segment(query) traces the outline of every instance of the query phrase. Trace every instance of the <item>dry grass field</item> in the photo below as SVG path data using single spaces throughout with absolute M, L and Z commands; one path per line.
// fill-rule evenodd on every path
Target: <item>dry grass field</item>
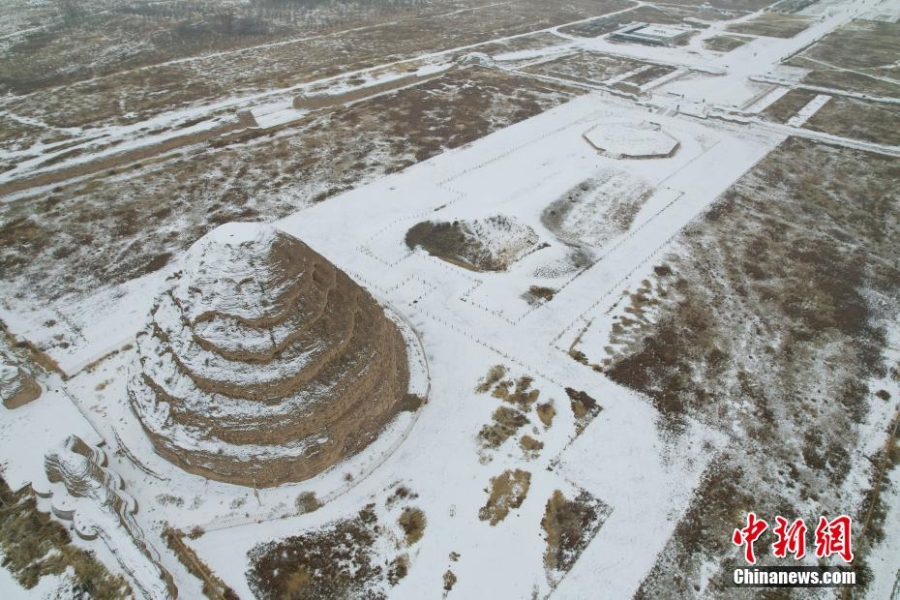
M 895 126 L 900 115 L 900 109 L 896 104 L 872 102 L 848 97 L 832 96 L 803 126 L 803 128 L 843 137 L 886 145 L 900 145 L 900 130 Z M 777 123 L 785 123 L 801 109 L 817 96 L 817 92 L 803 89 L 793 89 L 763 111 L 765 117 Z
M 816 97 L 817 93 L 812 91 L 801 89 L 792 89 L 787 93 L 765 109 L 762 114 L 767 118 L 777 123 L 785 123 L 801 109 Z
M 897 75 L 895 67 L 900 48 L 900 24 L 875 21 L 853 21 L 827 35 L 811 46 L 790 59 L 786 64 L 812 70 L 802 81 L 806 84 L 878 96 L 900 97 L 900 79 Z
M 248 131 L 245 140 L 222 146 L 193 147 L 176 156 L 106 172 L 82 182 L 58 186 L 50 194 L 0 204 L 0 271 L 11 297 L 50 299 L 120 283 L 163 267 L 171 257 L 217 225 L 233 220 L 276 219 L 309 204 L 467 143 L 555 106 L 580 92 L 555 84 L 544 83 L 499 71 L 473 67 L 454 71 L 416 87 L 315 114 L 278 132 Z
M 728 27 L 728 31 L 736 33 L 781 38 L 791 38 L 808 28 L 812 22 L 811 18 L 800 16 L 775 13 L 765 13 L 751 20 Z
M 747 43 L 751 39 L 737 36 L 725 35 L 721 36 L 718 36 L 704 40 L 703 44 L 707 49 L 719 52 L 727 53 Z
M 436 4 L 420 15 L 416 11 L 391 20 L 385 17 L 373 21 L 365 13 L 336 27 L 297 34 L 276 42 L 247 47 L 207 53 L 195 48 L 184 48 L 175 55 L 155 56 L 141 50 L 142 61 L 153 60 L 140 68 L 125 61 L 113 68 L 94 73 L 88 63 L 97 53 L 93 50 L 81 58 L 54 46 L 45 51 L 24 40 L 8 50 L 6 64 L 0 58 L 0 71 L 10 75 L 0 81 L 0 91 L 12 92 L 0 100 L 0 112 L 7 112 L 52 130 L 76 127 L 134 124 L 164 112 L 209 103 L 224 97 L 259 94 L 427 53 L 444 51 L 506 36 L 514 36 L 628 7 L 628 0 L 582 0 L 549 6 L 536 0 L 514 0 L 510 3 L 469 2 L 453 8 Z M 40 139 L 34 131 L 16 126 L 9 143 L 30 145 Z M 175 53 L 178 47 L 163 40 L 158 43 Z M 82 74 L 65 78 L 58 73 L 63 70 Z M 42 73 L 40 82 L 29 79 L 34 73 Z M 85 42 L 78 40 L 71 42 L 81 48 Z M 108 52 L 124 52 L 117 45 Z M 102 21 L 94 26 L 102 31 Z M 69 35 L 66 27 L 59 35 Z M 145 17 L 156 24 L 156 17 Z M 182 59 L 197 54 L 193 60 Z M 254 40 L 243 41 L 249 46 Z
M 900 175 L 900 165 L 889 157 L 824 146 L 791 137 L 746 175 L 680 238 L 683 251 L 669 258 L 673 275 L 658 278 L 667 292 L 659 297 L 655 325 L 634 329 L 636 345 L 606 371 L 614 380 L 648 395 L 676 436 L 686 416 L 725 432 L 733 442 L 708 471 L 688 511 L 643 587 L 640 597 L 656 597 L 661 589 L 675 590 L 679 597 L 692 597 L 687 581 L 696 581 L 705 562 L 714 561 L 722 573 L 736 556 L 727 535 L 748 509 L 767 514 L 789 513 L 800 516 L 845 511 L 851 505 L 859 518 L 869 508 L 850 499 L 842 486 L 852 467 L 846 451 L 859 443 L 857 426 L 864 422 L 872 404 L 885 402 L 867 383 L 887 375 L 885 326 L 899 314 L 900 270 L 896 267 L 894 241 L 900 230 L 899 196 L 893 183 Z M 673 583 L 670 573 L 678 571 L 686 576 Z M 726 576 L 712 578 L 719 587 Z
M 851 98 L 833 97 L 803 126 L 806 128 L 848 138 L 889 145 L 900 145 L 900 129 L 896 126 L 900 119 L 900 106 L 893 104 L 883 104 L 858 100 Z
M 573 54 L 525 67 L 526 72 L 566 79 L 576 82 L 583 82 L 596 85 L 612 78 L 620 76 L 650 64 L 644 62 L 628 58 L 589 52 L 578 52 Z

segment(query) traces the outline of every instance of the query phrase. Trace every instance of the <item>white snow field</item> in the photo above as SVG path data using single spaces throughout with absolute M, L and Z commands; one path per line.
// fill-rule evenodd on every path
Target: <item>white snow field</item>
M 372 502 L 381 522 L 397 521 L 384 500 L 399 483 L 412 491 L 427 520 L 424 538 L 408 548 L 410 572 L 394 586 L 375 589 L 393 598 L 441 598 L 444 573 L 450 568 L 457 579 L 451 594 L 458 598 L 631 598 L 672 535 L 707 467 L 727 442 L 721 434 L 688 419 L 684 436 L 667 436 L 649 399 L 574 361 L 568 353 L 579 345 L 604 347 L 622 296 L 648 276 L 682 230 L 791 134 L 900 157 L 900 148 L 807 131 L 801 126 L 833 97 L 821 92 L 783 125 L 764 122 L 760 113 L 786 95 L 804 72 L 779 63 L 854 18 L 894 19 L 900 12 L 900 0 L 821 0 L 797 13 L 812 18 L 809 28 L 789 39 L 747 35 L 749 42 L 727 53 L 708 51 L 702 41 L 727 33 L 727 26 L 761 16 L 762 10 L 731 21 L 711 22 L 684 46 L 662 48 L 572 36 L 552 27 L 540 31 L 563 42 L 543 48 L 466 58 L 520 74 L 524 67 L 583 51 L 667 65 L 675 69 L 638 87 L 640 98 L 613 87 L 652 68 L 644 65 L 596 83 L 581 83 L 587 94 L 478 140 L 319 203 L 303 206 L 273 226 L 298 238 L 360 283 L 384 306 L 407 340 L 411 392 L 428 399 L 417 412 L 401 412 L 370 447 L 310 480 L 261 490 L 226 484 L 187 473 L 158 456 L 129 404 L 126 388 L 135 364 L 134 340 L 158 294 L 186 264 L 180 256 L 162 270 L 85 298 L 66 298 L 41 308 L 0 301 L 0 318 L 14 335 L 39 345 L 64 327 L 72 343 L 46 352 L 62 373 L 41 379 L 42 397 L 16 410 L 0 409 L 0 449 L 4 478 L 13 489 L 60 490 L 46 482 L 44 455 L 73 434 L 105 451 L 109 470 L 136 502 L 135 525 L 184 598 L 201 598 L 203 585 L 161 541 L 167 527 L 202 533 L 183 540 L 240 598 L 253 598 L 248 552 L 256 546 L 306 532 L 352 516 Z M 235 97 L 154 117 L 153 125 L 179 123 L 200 115 L 217 115 L 181 131 L 195 132 L 217 125 L 223 108 L 252 109 L 262 128 L 277 127 L 307 113 L 291 106 L 292 97 L 318 85 L 334 96 L 387 82 L 402 75 L 373 76 L 382 65 L 268 93 Z M 505 271 L 478 273 L 406 246 L 406 233 L 420 221 L 487 223 L 500 214 L 516 226 L 474 228 L 487 249 L 517 249 Z M 605 505 L 609 514 L 570 571 L 549 573 L 545 566 L 544 511 L 555 489 L 571 497 L 584 490 Z M 493 365 L 505 365 L 511 378 L 530 376 L 542 402 L 552 402 L 557 414 L 549 428 L 535 419 L 497 449 L 484 449 L 477 436 L 502 401 L 474 389 Z M 873 547 L 869 564 L 875 575 L 867 597 L 897 599 L 900 479 L 887 497 L 886 543 Z M 494 527 L 478 517 L 492 478 L 514 468 L 530 472 L 530 487 L 523 503 Z M 75 543 L 95 551 L 111 571 L 140 583 L 157 572 L 124 539 L 108 537 Z M 169 132 L 131 140 L 142 124 L 103 130 L 117 144 L 103 150 L 101 156 L 164 140 Z M 397 62 L 424 78 L 451 69 L 453 49 Z M 26 593 L 0 568 L 0 598 L 48 597 L 56 592 L 57 578 L 48 578 Z M 570 408 L 568 388 L 588 393 L 603 409 L 583 430 Z M 45 168 L 35 159 L 0 175 L 0 183 Z M 516 442 L 525 432 L 544 444 L 537 456 L 526 455 Z M 300 515 L 297 498 L 312 491 L 323 507 Z M 855 449 L 860 463 L 884 441 L 873 424 L 871 448 Z M 382 538 L 374 550 L 383 563 L 399 550 Z M 528 292 L 535 287 L 552 292 L 552 300 L 537 303 Z M 572 202 L 556 223 L 548 210 Z M 39 509 L 51 512 L 52 500 L 39 498 Z

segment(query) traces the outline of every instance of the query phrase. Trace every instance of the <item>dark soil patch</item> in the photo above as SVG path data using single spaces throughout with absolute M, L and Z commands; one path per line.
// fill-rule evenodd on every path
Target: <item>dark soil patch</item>
M 833 97 L 804 124 L 804 128 L 820 131 L 838 136 L 886 145 L 900 145 L 900 129 L 896 125 L 900 120 L 900 109 L 897 105 L 873 103 L 851 98 Z
M 556 411 L 551 401 L 538 405 L 536 411 L 540 420 L 546 429 L 550 427 L 556 414 Z
M 749 21 L 729 26 L 728 31 L 739 33 L 780 38 L 792 38 L 808 28 L 812 22 L 812 18 L 778 13 L 765 13 Z
M 526 293 L 522 297 L 531 305 L 539 305 L 551 301 L 555 295 L 557 291 L 556 289 L 544 286 L 532 285 Z
M 395 586 L 408 575 L 409 569 L 409 556 L 405 554 L 395 558 L 390 564 L 387 575 L 388 581 L 390 585 Z
M 527 458 L 532 459 L 537 458 L 540 452 L 544 447 L 544 443 L 536 439 L 531 436 L 526 434 L 521 437 L 519 441 L 519 445 L 526 457 Z
M 493 216 L 482 221 L 424 222 L 418 223 L 407 232 L 405 242 L 410 249 L 421 247 L 431 255 L 456 265 L 475 271 L 504 271 L 513 262 L 537 243 L 537 237 L 529 228 L 517 224 L 514 219 L 504 216 Z M 499 248 L 492 246 L 486 237 L 506 232 L 511 235 L 504 247 Z
M 457 576 L 453 572 L 453 571 L 448 569 L 443 576 L 443 588 L 445 592 L 451 591 L 457 581 Z
M 650 68 L 640 72 L 626 80 L 626 82 L 636 86 L 641 86 L 675 71 L 674 67 L 663 65 L 655 65 Z
M 509 380 L 500 382 L 496 385 L 492 394 L 495 397 L 501 399 L 514 405 L 524 412 L 528 412 L 530 408 L 537 400 L 541 392 L 536 389 L 530 389 L 534 379 L 524 374 L 514 382 Z
M 501 381 L 506 373 L 506 367 L 502 365 L 496 365 L 491 367 L 486 375 L 479 383 L 475 390 L 478 393 L 486 393 L 494 387 L 494 385 Z
M 421 246 L 431 255 L 472 270 L 498 271 L 503 269 L 488 258 L 480 265 L 475 264 L 477 257 L 484 254 L 484 248 L 464 225 L 457 221 L 452 223 L 427 221 L 415 225 L 407 232 L 405 240 L 407 245 L 411 250 Z
M 424 535 L 426 523 L 426 519 L 423 511 L 417 508 L 405 507 L 398 520 L 400 526 L 404 533 L 407 545 L 412 545 L 419 541 Z

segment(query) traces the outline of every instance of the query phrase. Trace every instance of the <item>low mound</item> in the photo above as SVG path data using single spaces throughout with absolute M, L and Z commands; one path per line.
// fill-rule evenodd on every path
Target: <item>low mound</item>
M 544 210 L 541 216 L 543 225 L 565 243 L 580 246 L 601 247 L 629 230 L 641 208 L 651 196 L 653 189 L 648 182 L 624 171 L 604 170 L 571 189 Z
M 267 225 L 228 223 L 197 242 L 189 251 L 185 270 L 176 274 L 174 285 L 157 299 L 147 324 L 137 338 L 138 358 L 129 390 L 131 404 L 159 453 L 185 470 L 214 479 L 245 485 L 264 486 L 307 479 L 368 445 L 401 408 L 408 382 L 406 346 L 401 333 L 373 298 L 346 275 L 300 241 Z
M 538 236 L 531 228 L 505 216 L 494 216 L 482 220 L 443 222 L 424 221 L 414 226 L 407 232 L 406 243 L 409 248 L 421 247 L 435 257 L 468 269 L 478 271 L 504 271 L 513 263 L 534 248 L 538 241 Z
M 599 123 L 583 134 L 584 138 L 595 148 L 609 157 L 626 159 L 647 158 L 664 158 L 672 156 L 678 150 L 680 143 L 661 129 L 659 125 L 650 122 L 612 121 L 605 121 Z

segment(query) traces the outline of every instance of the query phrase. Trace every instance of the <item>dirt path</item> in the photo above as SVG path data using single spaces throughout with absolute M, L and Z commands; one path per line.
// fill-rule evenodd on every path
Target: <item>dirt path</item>
M 170 138 L 158 143 L 114 154 L 98 159 L 55 170 L 46 171 L 36 175 L 0 184 L 0 197 L 39 187 L 49 186 L 72 179 L 84 177 L 105 170 L 128 165 L 135 162 L 144 160 L 188 146 L 197 144 L 246 128 L 242 123 L 234 122 L 194 133 Z
M 293 108 L 303 110 L 316 110 L 367 99 L 379 95 L 399 90 L 403 88 L 416 86 L 444 75 L 445 70 L 434 74 L 421 76 L 415 75 L 404 76 L 381 83 L 354 89 L 338 94 L 315 94 L 308 96 L 297 96 L 293 102 Z

